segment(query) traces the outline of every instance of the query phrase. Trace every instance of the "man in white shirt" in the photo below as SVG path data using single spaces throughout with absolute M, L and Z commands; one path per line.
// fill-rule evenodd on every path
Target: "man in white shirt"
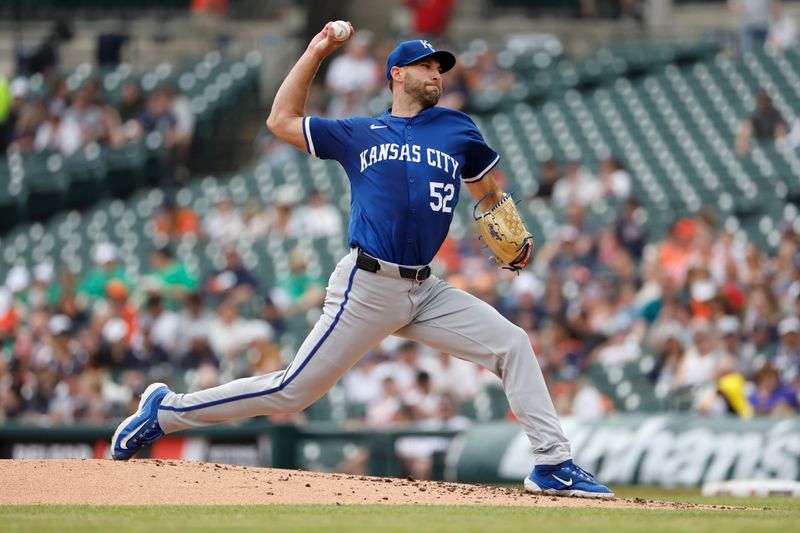
M 554 205 L 563 208 L 572 203 L 576 203 L 583 206 L 591 204 L 602 196 L 602 192 L 598 180 L 577 162 L 569 163 L 565 174 L 562 178 L 558 180 L 555 186 L 552 198 Z
M 354 36 L 348 44 L 344 53 L 333 59 L 327 72 L 325 82 L 327 88 L 334 93 L 334 98 L 330 104 L 329 115 L 333 118 L 341 118 L 353 114 L 354 108 L 363 108 L 359 114 L 367 114 L 366 96 L 377 88 L 378 69 L 376 60 L 370 56 L 369 46 L 370 38 L 363 32 Z M 339 116 L 335 111 L 340 109 L 343 113 Z

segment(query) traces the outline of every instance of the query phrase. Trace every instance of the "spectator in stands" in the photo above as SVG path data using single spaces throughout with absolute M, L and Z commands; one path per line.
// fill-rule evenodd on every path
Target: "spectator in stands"
M 45 106 L 40 102 L 22 106 L 16 119 L 12 133 L 11 143 L 14 149 L 21 153 L 27 153 L 33 151 L 36 147 L 36 133 L 39 125 L 45 118 Z
M 797 237 L 793 229 L 788 226 L 782 230 L 781 240 L 772 259 L 773 264 L 770 282 L 770 288 L 780 303 L 782 311 L 789 314 L 794 313 L 793 304 L 800 289 L 800 268 L 800 248 L 797 241 Z
M 225 300 L 217 307 L 216 315 L 211 321 L 208 328 L 208 341 L 213 351 L 223 360 L 227 358 L 234 358 L 236 353 L 249 341 L 246 320 L 239 315 L 239 304 L 231 300 Z
M 752 361 L 750 365 L 751 369 L 756 369 L 761 367 L 773 358 L 778 348 L 778 339 L 777 328 L 771 324 L 763 320 L 758 320 L 748 328 L 747 323 L 743 321 L 743 330 L 746 335 L 746 339 L 744 343 L 743 350 L 745 356 L 745 360 Z
M 800 385 L 800 319 L 796 315 L 782 319 L 778 325 L 778 333 L 780 337 L 780 344 L 773 360 L 773 364 L 779 373 L 781 382 L 786 385 Z
M 755 374 L 755 389 L 750 395 L 748 399 L 754 410 L 756 415 L 773 417 L 794 416 L 800 409 L 798 401 L 798 391 L 781 383 L 779 371 L 770 364 L 765 364 Z
M 558 229 L 555 239 L 547 242 L 543 245 L 535 261 L 537 268 L 549 275 L 554 275 L 563 282 L 569 280 L 581 283 L 586 282 L 591 274 L 590 269 L 592 264 L 591 249 L 592 242 L 590 237 L 581 235 L 578 229 L 569 224 Z
M 117 110 L 102 101 L 100 92 L 92 83 L 88 84 L 74 93 L 70 107 L 65 110 L 59 126 L 69 132 L 80 130 L 79 136 L 71 146 L 64 141 L 60 143 L 62 152 L 68 155 L 86 144 L 94 142 L 113 147 L 120 146 L 124 141 L 121 122 Z
M 128 326 L 122 318 L 110 318 L 102 328 L 102 341 L 97 352 L 91 356 L 91 366 L 98 368 L 102 368 L 117 372 L 129 370 L 139 370 L 143 364 L 136 356 L 128 338 Z
M 169 106 L 169 111 L 175 118 L 175 124 L 173 132 L 172 157 L 178 183 L 185 183 L 189 177 L 188 163 L 195 126 L 195 119 L 190 102 L 187 96 L 177 92 L 173 85 L 167 84 L 162 89 Z
M 598 176 L 601 190 L 601 197 L 609 200 L 621 202 L 625 201 L 631 196 L 631 177 L 620 161 L 614 157 L 609 157 L 601 161 L 600 166 L 600 172 Z
M 105 298 L 107 284 L 112 280 L 118 280 L 124 283 L 129 289 L 132 285 L 127 277 L 123 265 L 119 264 L 117 258 L 117 249 L 113 244 L 105 242 L 97 245 L 94 250 L 93 257 L 95 264 L 95 268 L 89 271 L 79 284 L 77 289 L 77 293 L 80 298 L 91 303 L 97 300 Z
M 150 292 L 147 296 L 144 309 L 139 318 L 143 336 L 153 345 L 170 354 L 175 354 L 179 338 L 182 333 L 179 328 L 180 324 L 179 316 L 176 312 L 166 308 L 162 296 L 157 292 Z
M 745 52 L 762 47 L 766 41 L 774 3 L 772 0 L 728 0 L 728 6 L 738 18 L 740 29 L 740 49 Z
M 758 142 L 775 141 L 782 141 L 787 135 L 787 125 L 781 114 L 774 106 L 771 98 L 765 89 L 760 89 L 756 95 L 756 107 L 750 116 L 742 121 L 735 142 L 735 148 L 738 155 L 743 156 L 749 151 L 751 138 L 755 138 Z
M 736 370 L 736 362 L 729 354 L 721 357 L 715 370 L 715 380 L 712 386 L 709 386 L 704 396 L 699 396 L 697 407 L 698 412 L 706 415 L 717 416 L 734 415 L 746 420 L 753 417 L 753 408 L 748 400 L 746 390 L 747 384 L 745 378 Z
M 342 383 L 347 403 L 358 408 L 366 408 L 381 396 L 384 385 L 382 381 L 385 377 L 375 372 L 379 365 L 386 357 L 380 346 L 376 346 L 349 371 L 343 378 Z
M 218 370 L 220 363 L 219 357 L 214 352 L 209 343 L 207 332 L 195 332 L 186 335 L 187 346 L 185 350 L 181 352 L 180 364 L 177 366 L 182 369 L 195 369 L 199 371 L 201 368 L 210 367 Z M 209 386 L 199 386 L 194 390 L 200 390 Z M 219 375 L 217 371 L 216 376 L 218 383 Z
M 211 296 L 234 301 L 238 304 L 249 300 L 259 291 L 259 283 L 255 276 L 241 263 L 241 258 L 235 248 L 229 247 L 224 250 L 225 265 L 222 269 L 216 270 L 208 275 L 205 282 L 205 290 Z
M 224 193 L 219 193 L 215 201 L 215 205 L 206 214 L 203 221 L 203 229 L 204 233 L 211 240 L 221 245 L 234 245 L 245 232 L 245 225 L 238 211 L 229 196 Z
M 697 231 L 696 224 L 693 220 L 684 218 L 678 221 L 672 226 L 665 240 L 660 244 L 658 252 L 658 261 L 661 271 L 667 274 L 674 283 L 681 286 L 685 281 L 689 268 L 696 263 L 699 256 L 695 240 Z
M 579 379 L 575 385 L 575 391 L 570 409 L 570 414 L 577 419 L 583 421 L 597 421 L 603 418 L 613 410 L 613 405 L 608 397 L 604 395 L 587 379 Z
M 248 351 L 253 349 L 254 361 L 260 361 L 267 351 L 271 350 L 270 343 L 273 336 L 272 330 L 268 324 L 261 320 L 247 320 L 239 315 L 239 304 L 230 299 L 222 302 L 217 309 L 217 315 L 211 322 L 209 328 L 208 341 L 212 349 L 220 358 L 220 376 L 223 381 L 228 381 L 242 377 L 252 375 Z
M 60 116 L 69 107 L 70 99 L 70 95 L 68 86 L 66 81 L 63 77 L 58 77 L 51 81 L 50 86 L 50 94 L 47 101 L 47 110 L 50 115 L 55 115 Z
M 764 286 L 756 285 L 749 288 L 747 302 L 747 306 L 744 311 L 743 320 L 746 329 L 751 330 L 763 324 L 768 328 L 775 328 L 780 320 L 780 309 L 774 295 Z
M 418 370 L 416 376 L 414 386 L 407 390 L 403 395 L 404 402 L 411 407 L 414 413 L 414 418 L 422 420 L 434 417 L 438 409 L 440 401 L 440 396 L 434 391 L 430 374 L 422 370 Z
M 291 238 L 296 238 L 302 235 L 301 227 L 297 215 L 296 206 L 300 200 L 302 193 L 297 187 L 289 184 L 284 184 L 276 188 L 274 195 L 274 204 L 267 208 L 268 216 L 270 223 L 270 233 L 274 235 Z
M 713 383 L 718 365 L 724 354 L 719 348 L 718 339 L 712 329 L 705 322 L 699 322 L 692 327 L 692 344 L 687 347 L 682 357 L 674 377 L 673 388 L 690 387 L 700 388 Z
M 379 376 L 391 376 L 402 398 L 415 387 L 416 380 L 419 369 L 420 355 L 420 347 L 415 341 L 403 341 L 394 346 L 393 357 L 381 362 L 375 372 Z M 407 404 L 404 400 L 403 405 Z
M 783 8 L 782 2 L 778 0 L 773 0 L 772 15 L 768 29 L 766 44 L 772 49 L 776 51 L 782 51 L 794 45 L 797 39 L 798 28 L 794 17 L 787 13 Z
M 328 116 L 332 118 L 342 118 L 354 113 L 361 115 L 368 114 L 367 104 L 369 95 L 377 86 L 375 74 L 376 70 L 376 61 L 370 54 L 371 37 L 368 32 L 362 31 L 355 35 L 348 43 L 343 54 L 337 56 L 331 62 L 326 75 L 325 85 L 333 95 L 328 110 Z
M 748 378 L 752 377 L 754 369 L 752 361 L 745 352 L 743 344 L 743 336 L 741 323 L 736 315 L 725 315 L 716 321 L 716 329 L 720 337 L 722 349 L 727 353 L 731 355 L 736 363 L 737 370 L 743 375 Z
M 457 0 L 403 0 L 403 3 L 408 7 L 411 12 L 411 31 L 413 35 L 422 38 L 435 38 L 440 37 L 446 34 L 452 13 L 457 4 Z
M 251 197 L 246 200 L 243 210 L 242 220 L 246 228 L 246 234 L 249 239 L 253 241 L 259 240 L 267 236 L 271 227 L 271 212 L 263 207 L 259 199 Z
M 33 149 L 38 152 L 45 151 L 57 151 L 67 155 L 75 151 L 78 148 L 73 139 L 79 137 L 80 133 L 76 130 L 69 130 L 70 123 L 63 125 L 59 114 L 47 114 L 36 128 Z M 70 125 L 75 126 L 74 122 Z
M 743 262 L 738 267 L 738 274 L 740 282 L 744 287 L 752 289 L 763 287 L 767 284 L 770 275 L 771 266 L 766 258 L 759 248 L 752 243 L 748 243 L 745 247 Z M 770 306 L 777 312 L 777 303 L 774 298 L 774 294 L 765 287 L 763 294 L 770 299 Z
M 608 329 L 609 338 L 597 347 L 593 355 L 594 359 L 605 366 L 612 366 L 616 365 L 621 366 L 627 363 L 639 361 L 641 354 L 641 348 L 639 342 L 632 333 L 633 319 L 620 314 L 619 317 L 615 317 Z
M 107 309 L 107 314 L 109 318 L 119 318 L 123 320 L 127 326 L 128 330 L 128 340 L 131 341 L 139 335 L 139 321 L 138 310 L 134 304 L 129 301 L 129 289 L 125 283 L 120 280 L 114 279 L 106 283 Z
M 5 287 L 9 290 L 13 302 L 20 307 L 27 308 L 27 292 L 31 282 L 31 276 L 26 266 L 22 264 L 18 264 L 11 268 L 6 276 L 5 283 Z
M 75 151 L 75 137 L 79 138 L 81 134 L 77 129 L 77 122 L 62 123 L 62 118 L 69 106 L 69 92 L 65 81 L 60 78 L 53 81 L 50 98 L 45 107 L 42 108 L 43 116 L 37 127 L 34 145 L 35 151 L 50 150 L 56 150 L 66 154 Z
M 381 395 L 368 403 L 365 416 L 365 422 L 369 427 L 374 428 L 390 427 L 394 425 L 395 421 L 395 416 L 402 405 L 402 401 L 394 379 L 389 376 L 385 376 L 382 381 Z
M 54 283 L 55 273 L 52 263 L 48 262 L 42 262 L 33 267 L 32 283 L 31 287 L 27 294 L 27 303 L 29 308 L 34 309 L 45 307 L 52 309 L 55 308 L 61 296 L 61 289 L 57 283 Z
M 438 352 L 437 356 L 421 361 L 419 367 L 424 370 L 431 376 L 433 391 L 439 395 L 449 394 L 459 401 L 472 400 L 478 393 L 481 387 L 479 374 L 481 367 L 455 357 L 443 352 Z
M 679 321 L 670 321 L 661 324 L 658 330 L 651 330 L 647 344 L 657 357 L 655 366 L 649 376 L 654 382 L 656 391 L 666 392 L 672 389 L 678 369 L 681 365 L 685 349 L 684 343 L 686 329 Z
M 295 215 L 299 233 L 303 236 L 312 238 L 329 237 L 336 237 L 341 235 L 344 228 L 340 211 L 333 205 L 328 200 L 320 191 L 311 191 L 310 198 L 306 204 L 298 208 Z
M 118 107 L 120 118 L 126 138 L 134 138 L 142 132 L 138 122 L 139 118 L 144 111 L 145 101 L 138 83 L 133 81 L 129 81 L 123 84 L 120 96 L 120 101 Z
M 167 91 L 162 88 L 156 90 L 151 93 L 147 100 L 145 108 L 141 111 L 138 117 L 138 122 L 142 133 L 147 134 L 154 132 L 160 133 L 163 137 L 164 146 L 171 147 L 175 141 L 177 135 L 176 131 L 177 123 L 177 119 L 171 109 L 171 103 Z
M 566 207 L 569 203 L 576 203 L 580 205 L 587 206 L 601 197 L 602 191 L 596 178 L 577 161 L 570 161 L 567 166 L 564 176 L 558 180 L 554 188 L 552 200 L 555 206 L 562 208 Z
M 624 205 L 618 219 L 615 224 L 615 236 L 622 247 L 637 261 L 641 260 L 644 248 L 647 238 L 647 230 L 641 222 L 643 212 L 639 203 L 635 200 L 628 200 Z
M 150 292 L 156 292 L 165 298 L 164 304 L 167 308 L 174 309 L 178 308 L 177 301 L 181 300 L 188 294 L 196 292 L 199 286 L 199 281 L 195 275 L 189 271 L 184 263 L 176 258 L 168 246 L 154 248 L 150 254 L 151 271 L 144 278 L 142 284 L 144 289 Z
M 193 349 L 193 345 L 199 340 L 207 341 L 209 326 L 213 316 L 210 310 L 204 305 L 204 300 L 200 292 L 195 292 L 187 295 L 183 302 L 182 307 L 178 315 L 179 325 L 177 330 L 181 332 L 177 340 L 176 351 L 178 356 L 184 356 Z
M 196 240 L 200 234 L 200 224 L 198 216 L 192 208 L 187 206 L 180 206 L 172 195 L 166 195 L 160 210 L 154 215 L 154 232 L 157 237 L 167 242 L 175 241 L 179 241 L 188 236 L 192 236 Z
M 539 176 L 538 187 L 535 196 L 546 200 L 550 200 L 554 192 L 555 185 L 560 176 L 558 166 L 555 160 L 551 158 L 541 162 L 539 169 Z

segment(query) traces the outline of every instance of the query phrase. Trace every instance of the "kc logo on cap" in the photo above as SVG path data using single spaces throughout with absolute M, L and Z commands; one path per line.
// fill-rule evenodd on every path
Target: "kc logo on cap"
M 387 59 L 386 72 L 386 77 L 387 81 L 391 79 L 391 69 L 394 67 L 403 67 L 417 62 L 429 57 L 435 58 L 440 64 L 442 73 L 446 72 L 452 68 L 456 62 L 456 58 L 452 53 L 442 50 L 438 51 L 426 40 L 413 40 L 400 43 L 389 55 Z

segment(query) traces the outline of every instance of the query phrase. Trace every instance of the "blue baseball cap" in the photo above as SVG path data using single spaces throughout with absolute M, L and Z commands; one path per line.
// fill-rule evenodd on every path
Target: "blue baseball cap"
M 452 53 L 443 50 L 439 51 L 435 50 L 431 44 L 425 40 L 413 40 L 400 43 L 389 55 L 387 59 L 386 72 L 386 79 L 388 82 L 391 78 L 391 67 L 403 67 L 429 57 L 433 57 L 440 62 L 442 73 L 449 71 L 456 64 L 456 58 Z

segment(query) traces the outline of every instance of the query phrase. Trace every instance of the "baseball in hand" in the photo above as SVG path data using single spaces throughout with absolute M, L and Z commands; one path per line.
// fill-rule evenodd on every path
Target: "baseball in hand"
M 342 20 L 338 20 L 333 22 L 331 26 L 333 30 L 333 39 L 338 42 L 346 40 L 350 35 L 350 27 L 348 23 Z

